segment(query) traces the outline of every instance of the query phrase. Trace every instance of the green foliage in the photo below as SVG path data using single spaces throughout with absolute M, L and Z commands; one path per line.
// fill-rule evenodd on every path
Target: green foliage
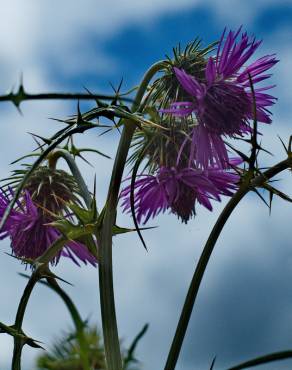
M 37 362 L 37 370 L 83 370 L 80 346 L 75 332 L 65 334 L 59 339 L 58 339 L 49 352 L 38 357 Z M 89 363 L 92 370 L 101 370 L 106 369 L 105 364 L 104 350 L 101 337 L 96 327 L 91 327 L 84 330 L 84 335 L 87 347 L 89 349 L 88 356 Z
M 37 370 L 84 370 L 82 363 L 81 350 L 77 335 L 75 331 L 67 333 L 65 333 L 58 339 L 48 352 L 39 356 L 36 362 Z M 84 329 L 84 338 L 85 344 L 88 349 L 88 361 L 91 370 L 106 370 L 104 348 L 102 338 L 96 326 L 86 326 Z M 135 356 L 135 350 L 140 340 L 145 334 L 148 328 L 148 324 L 146 324 L 134 339 L 128 350 L 124 352 L 123 359 L 124 365 L 123 370 L 140 370 L 139 362 Z

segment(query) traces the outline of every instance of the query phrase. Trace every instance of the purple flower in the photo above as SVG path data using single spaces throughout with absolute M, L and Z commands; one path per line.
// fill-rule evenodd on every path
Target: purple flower
M 20 200 L 17 201 L 17 207 L 12 210 L 4 226 L 0 232 L 0 240 L 10 236 L 12 250 L 15 255 L 22 258 L 35 259 L 43 254 L 61 234 L 57 229 L 47 224 L 52 222 L 52 217 L 47 215 L 41 210 L 40 210 L 32 200 L 28 191 L 26 191 Z M 94 256 L 90 254 L 85 245 L 75 241 L 70 241 L 64 246 L 62 251 L 55 257 L 52 263 L 56 264 L 62 255 L 71 258 L 73 262 L 79 265 L 78 259 L 87 264 L 87 262 L 95 266 L 97 261 Z M 13 194 L 8 195 L 2 191 L 0 194 L 0 219 L 2 218 Z
M 161 167 L 155 176 L 151 175 L 141 175 L 139 179 L 135 181 L 134 198 L 134 203 L 137 220 L 140 224 L 143 218 L 144 225 L 151 217 L 155 217 L 158 213 L 163 212 L 169 209 L 186 223 L 195 213 L 195 203 L 198 202 L 208 209 L 212 211 L 211 199 L 221 201 L 220 195 L 231 196 L 237 187 L 236 183 L 239 181 L 239 176 L 215 167 L 203 170 L 200 169 L 188 168 L 179 169 L 174 167 Z M 130 212 L 131 208 L 130 199 L 131 188 L 129 184 L 121 193 L 123 210 Z
M 222 137 L 229 137 L 242 136 L 251 131 L 249 120 L 254 118 L 253 111 L 254 99 L 251 91 L 249 75 L 254 85 L 272 76 L 264 73 L 278 62 L 274 55 L 267 55 L 244 67 L 247 61 L 254 53 L 261 43 L 248 37 L 245 32 L 237 42 L 241 28 L 236 32 L 230 31 L 224 43 L 225 30 L 218 45 L 216 57 L 210 57 L 206 66 L 204 80 L 198 80 L 195 76 L 191 76 L 182 69 L 174 68 L 175 74 L 182 87 L 190 97 L 189 101 L 172 103 L 169 109 L 162 110 L 162 112 L 184 117 L 194 113 L 199 124 L 194 128 L 192 135 L 193 152 L 198 166 L 206 168 L 210 165 L 225 167 L 228 161 L 227 151 Z M 255 89 L 256 114 L 258 122 L 271 123 L 270 113 L 267 108 L 274 104 L 276 98 L 264 92 L 274 86 L 268 86 Z

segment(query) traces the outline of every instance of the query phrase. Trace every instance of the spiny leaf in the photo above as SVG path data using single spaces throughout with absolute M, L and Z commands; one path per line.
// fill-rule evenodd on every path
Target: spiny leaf
M 15 164 L 20 161 L 26 158 L 34 157 L 42 155 L 40 154 L 42 153 L 37 153 L 33 152 L 35 153 L 31 153 L 23 156 L 17 159 L 10 163 L 11 165 Z
M 79 221 L 84 225 L 88 223 L 93 223 L 97 221 L 96 217 L 97 215 L 97 211 L 95 199 L 93 199 L 92 202 L 92 206 L 90 209 L 86 209 L 74 203 L 69 203 L 68 206 L 72 211 Z
M 128 365 L 132 362 L 137 362 L 137 361 L 134 356 L 135 351 L 137 346 L 139 342 L 146 333 L 149 327 L 149 324 L 145 324 L 142 329 L 137 335 L 130 346 L 129 351 L 128 349 L 126 357 L 124 360 L 124 370 L 127 370 Z

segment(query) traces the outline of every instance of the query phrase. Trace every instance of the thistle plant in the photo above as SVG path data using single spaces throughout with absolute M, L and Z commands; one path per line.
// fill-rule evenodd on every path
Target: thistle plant
M 275 55 L 256 56 L 262 43 L 239 29 L 235 31 L 224 31 L 218 40 L 206 47 L 198 38 L 185 47 L 174 48 L 174 55 L 156 63 L 147 70 L 138 87 L 122 94 L 120 85 L 113 96 L 102 94 L 27 94 L 22 85 L 17 93 L 0 96 L 0 101 L 10 101 L 18 107 L 23 100 L 54 99 L 89 99 L 96 105 L 91 109 L 82 113 L 78 105 L 77 113 L 61 121 L 64 127 L 48 138 L 35 134 L 36 150 L 15 162 L 31 159 L 31 163 L 25 164 L 3 180 L 0 196 L 0 238 L 10 238 L 12 255 L 31 268 L 31 274 L 18 306 L 15 321 L 11 326 L 0 322 L 0 331 L 14 338 L 12 370 L 20 370 L 23 346 L 40 347 L 40 343 L 24 333 L 22 325 L 28 301 L 34 288 L 39 282 L 47 285 L 60 295 L 68 309 L 75 326 L 74 333 L 60 342 L 51 353 L 40 356 L 38 366 L 43 369 L 92 369 L 125 370 L 135 360 L 134 351 L 138 341 L 145 332 L 144 328 L 126 354 L 122 352 L 116 317 L 112 263 L 112 239 L 122 233 L 137 232 L 143 245 L 147 247 L 140 225 L 148 223 L 160 213 L 168 211 L 185 223 L 196 222 L 201 206 L 211 211 L 225 197 L 230 198 L 211 231 L 195 269 L 165 364 L 164 370 L 175 369 L 202 280 L 217 241 L 228 219 L 241 200 L 250 192 L 255 192 L 270 208 L 275 195 L 291 203 L 291 198 L 272 185 L 275 175 L 292 168 L 292 137 L 281 140 L 285 150 L 283 160 L 268 168 L 262 167 L 260 154 L 266 150 L 259 142 L 260 124 L 272 124 L 271 106 L 278 100 L 270 92 L 274 85 L 266 82 L 272 77 L 270 70 L 278 61 Z M 62 263 L 62 257 L 67 257 L 81 267 L 81 262 L 95 266 L 98 271 L 102 330 L 102 335 L 86 326 L 71 299 L 58 283 L 65 280 L 50 271 L 56 263 Z M 107 157 L 96 148 L 77 148 L 73 142 L 74 136 L 96 128 L 102 134 L 120 130 L 121 134 L 114 161 L 107 196 L 101 209 L 97 210 L 95 185 L 87 186 L 76 164 L 76 156 L 86 160 L 87 150 Z M 286 358 L 292 357 L 292 351 L 284 351 L 260 357 L 232 367 L 238 369 Z M 134 226 L 118 226 L 117 221 L 117 210 L 119 206 L 132 216 Z M 60 157 L 66 160 L 71 173 L 58 168 Z M 269 194 L 269 203 L 262 197 L 262 188 Z M 245 151 L 237 145 L 239 141 L 245 142 Z M 210 369 L 217 365 L 214 359 Z M 126 167 L 130 175 L 124 174 Z

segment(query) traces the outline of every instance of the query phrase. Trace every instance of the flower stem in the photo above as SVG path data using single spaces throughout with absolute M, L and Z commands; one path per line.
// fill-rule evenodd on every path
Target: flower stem
M 100 258 L 99 269 L 100 297 L 101 311 L 105 351 L 107 366 L 107 370 L 122 370 L 122 362 L 119 341 L 115 308 L 113 281 L 112 254 L 112 228 L 115 222 L 118 199 L 122 177 L 132 139 L 136 126 L 131 120 L 125 120 L 123 129 L 116 155 L 114 164 L 106 203 L 106 207 L 101 231 L 97 231 L 97 238 L 100 242 L 99 247 L 99 254 Z M 162 66 L 162 61 L 153 65 L 146 73 L 137 92 L 132 108 L 133 112 L 139 111 L 140 104 L 148 85 L 154 74 L 160 70 Z
M 203 276 L 217 240 L 227 220 L 237 205 L 248 191 L 247 187 L 240 189 L 230 200 L 219 217 L 207 241 L 195 270 L 184 304 L 173 341 L 170 350 L 164 370 L 171 370 L 175 369 L 185 335 L 196 299 L 197 295 Z
M 38 257 L 35 261 L 35 270 L 32 274 L 26 286 L 19 303 L 14 324 L 13 329 L 18 335 L 14 336 L 14 347 L 12 361 L 12 370 L 21 370 L 21 356 L 23 347 L 27 341 L 27 337 L 23 335 L 22 326 L 25 313 L 29 299 L 34 288 L 37 282 L 43 278 L 48 276 L 48 264 L 63 247 L 66 242 L 68 241 L 65 237 L 61 236 L 52 244 L 50 248 L 45 251 L 42 256 Z
M 197 265 L 192 279 L 189 288 L 173 340 L 164 370 L 174 370 L 178 359 L 189 322 L 196 299 L 202 280 L 210 258 L 216 243 L 227 220 L 241 200 L 252 188 L 263 185 L 268 180 L 282 171 L 292 166 L 292 158 L 289 158 L 273 166 L 262 174 L 252 178 L 252 172 L 248 172 L 247 175 L 239 189 L 232 197 L 223 210 L 213 228 L 205 245 Z
M 82 364 L 84 370 L 90 370 L 89 355 L 89 349 L 84 332 L 85 323 L 82 319 L 75 305 L 69 295 L 61 288 L 53 274 L 52 273 L 50 277 L 50 272 L 48 269 L 48 273 L 46 276 L 46 281 L 37 280 L 39 284 L 44 285 L 52 290 L 61 297 L 67 308 L 70 314 L 75 327 L 76 333 L 76 337 L 78 341 L 80 348 L 80 356 Z M 2 324 L 3 329 L 6 333 L 10 328 Z M 25 278 L 30 279 L 30 278 L 27 274 L 19 274 Z M 0 327 L 1 329 L 1 322 Z
M 88 207 L 89 210 L 92 204 L 92 198 L 84 180 L 74 159 L 72 155 L 67 151 L 63 149 L 56 149 L 56 150 L 49 154 L 48 159 L 50 168 L 55 168 L 57 160 L 61 157 L 65 159 L 75 180 L 78 185 L 81 195 L 82 196 L 87 207 Z
M 14 325 L 14 329 L 20 334 L 22 331 L 22 325 L 27 304 L 33 289 L 38 280 L 42 278 L 37 269 L 32 275 L 29 280 L 26 286 L 18 306 L 16 317 Z M 19 336 L 14 336 L 14 347 L 12 361 L 12 365 L 11 370 L 21 370 L 21 359 L 22 349 L 25 344 L 25 339 Z

